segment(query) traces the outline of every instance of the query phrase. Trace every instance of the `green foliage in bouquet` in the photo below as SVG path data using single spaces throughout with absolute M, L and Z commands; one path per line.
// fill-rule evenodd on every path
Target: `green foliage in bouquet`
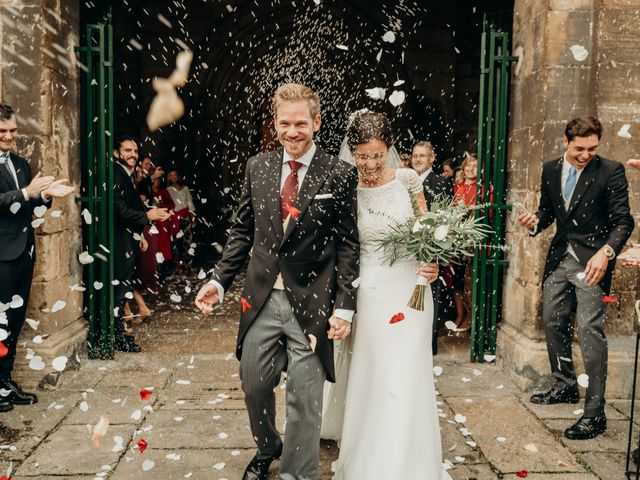
M 405 222 L 391 226 L 391 231 L 377 240 L 379 248 L 383 249 L 385 258 L 391 264 L 400 259 L 414 258 L 421 262 L 430 263 L 437 263 L 444 266 L 461 263 L 464 256 L 472 256 L 474 247 L 481 245 L 486 236 L 491 232 L 490 227 L 482 222 L 483 218 L 473 214 L 483 206 L 473 206 L 469 207 L 455 203 L 452 199 L 444 197 L 437 197 L 431 206 L 429 211 L 423 214 L 418 214 Z M 414 204 L 414 211 L 418 210 Z

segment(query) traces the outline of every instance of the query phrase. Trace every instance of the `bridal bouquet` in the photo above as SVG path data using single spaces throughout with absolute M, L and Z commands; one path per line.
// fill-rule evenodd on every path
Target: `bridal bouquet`
M 483 218 L 473 215 L 481 206 L 466 206 L 457 204 L 451 199 L 439 197 L 432 203 L 430 211 L 415 216 L 404 222 L 393 225 L 390 232 L 378 239 L 379 248 L 382 248 L 386 259 L 392 265 L 397 259 L 414 258 L 423 263 L 435 263 L 442 265 L 459 264 L 464 256 L 473 256 L 473 249 L 482 244 L 483 239 L 492 231 L 487 225 L 482 223 Z M 421 275 L 417 281 L 413 294 L 409 302 L 410 307 L 417 310 L 424 310 L 424 298 L 428 281 Z

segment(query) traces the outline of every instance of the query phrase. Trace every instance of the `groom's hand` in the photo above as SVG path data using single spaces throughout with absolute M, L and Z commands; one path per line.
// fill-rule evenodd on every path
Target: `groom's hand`
M 329 320 L 330 328 L 328 332 L 328 339 L 339 340 L 346 338 L 350 334 L 351 330 L 351 324 L 347 321 L 334 315 L 335 316 L 331 316 Z
M 213 306 L 218 302 L 218 291 L 215 285 L 207 284 L 203 285 L 197 295 L 195 302 L 196 306 L 202 313 L 206 315 L 210 314 L 213 310 Z

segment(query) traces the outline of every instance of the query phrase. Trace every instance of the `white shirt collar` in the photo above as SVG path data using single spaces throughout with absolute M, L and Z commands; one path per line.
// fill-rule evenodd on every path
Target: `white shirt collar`
M 312 141 L 312 145 L 308 152 L 303 155 L 303 156 L 296 160 L 297 162 L 301 163 L 307 167 L 309 166 L 315 154 L 317 149 L 316 144 Z M 283 164 L 289 161 L 293 160 L 289 154 L 287 153 L 286 149 L 283 149 Z
M 10 160 L 10 151 L 0 151 L 0 163 L 4 164 L 8 160 Z
M 432 168 L 429 168 L 421 174 L 419 176 L 420 180 L 423 182 L 431 172 L 432 170 Z

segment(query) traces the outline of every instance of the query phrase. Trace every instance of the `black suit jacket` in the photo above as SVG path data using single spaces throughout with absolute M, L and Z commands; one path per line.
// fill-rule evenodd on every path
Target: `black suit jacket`
M 612 247 L 618 255 L 632 232 L 635 223 L 630 212 L 628 197 L 628 186 L 624 166 L 620 163 L 596 156 L 589 163 L 579 177 L 568 209 L 565 209 L 561 183 L 563 157 L 543 164 L 540 205 L 537 214 L 539 222 L 536 234 L 543 230 L 556 221 L 556 233 L 552 241 L 546 260 L 544 278 L 553 272 L 566 253 L 568 244 L 571 245 L 581 264 L 585 267 L 591 257 L 606 244 Z M 601 288 L 608 293 L 615 264 L 615 260 L 609 262 L 606 273 L 600 284 Z
M 449 199 L 453 198 L 453 186 L 446 178 L 437 174 L 432 170 L 427 176 L 423 182 L 423 188 L 426 202 L 429 207 L 438 196 Z
M 34 207 L 51 203 L 43 201 L 41 195 L 34 199 L 25 200 L 21 189 L 27 187 L 32 179 L 31 170 L 28 161 L 14 153 L 10 153 L 11 160 L 16 172 L 20 189 L 17 189 L 14 178 L 8 170 L 6 164 L 0 164 L 0 246 L 0 261 L 11 261 L 20 256 L 26 249 L 30 249 L 34 244 L 34 232 L 31 224 L 32 220 Z
M 213 277 L 227 290 L 244 264 L 245 257 L 251 252 L 243 294 L 251 307 L 242 311 L 237 342 L 237 358 L 241 357 L 244 336 L 268 298 L 278 274 L 281 273 L 289 301 L 306 337 L 313 335 L 317 342 L 315 350 L 326 369 L 328 379 L 334 382 L 333 345 L 327 337 L 328 321 L 335 308 L 356 310 L 356 289 L 354 282 L 359 274 L 359 241 L 356 218 L 357 173 L 354 167 L 326 153 L 318 147 L 300 187 L 296 206 L 300 212 L 298 216 L 290 219 L 287 230 L 283 231 L 280 209 L 280 181 L 283 153 L 283 148 L 252 157 L 247 163 L 244 184 L 236 222 L 231 228 L 228 240 L 221 259 L 214 269 Z
M 115 226 L 114 237 L 115 244 L 114 253 L 116 279 L 123 281 L 129 281 L 133 273 L 135 262 L 135 258 L 139 241 L 134 238 L 134 233 L 141 234 L 149 222 L 146 215 L 147 210 L 138 193 L 132 177 L 128 175 L 124 168 L 116 161 L 114 168 L 114 222 Z

